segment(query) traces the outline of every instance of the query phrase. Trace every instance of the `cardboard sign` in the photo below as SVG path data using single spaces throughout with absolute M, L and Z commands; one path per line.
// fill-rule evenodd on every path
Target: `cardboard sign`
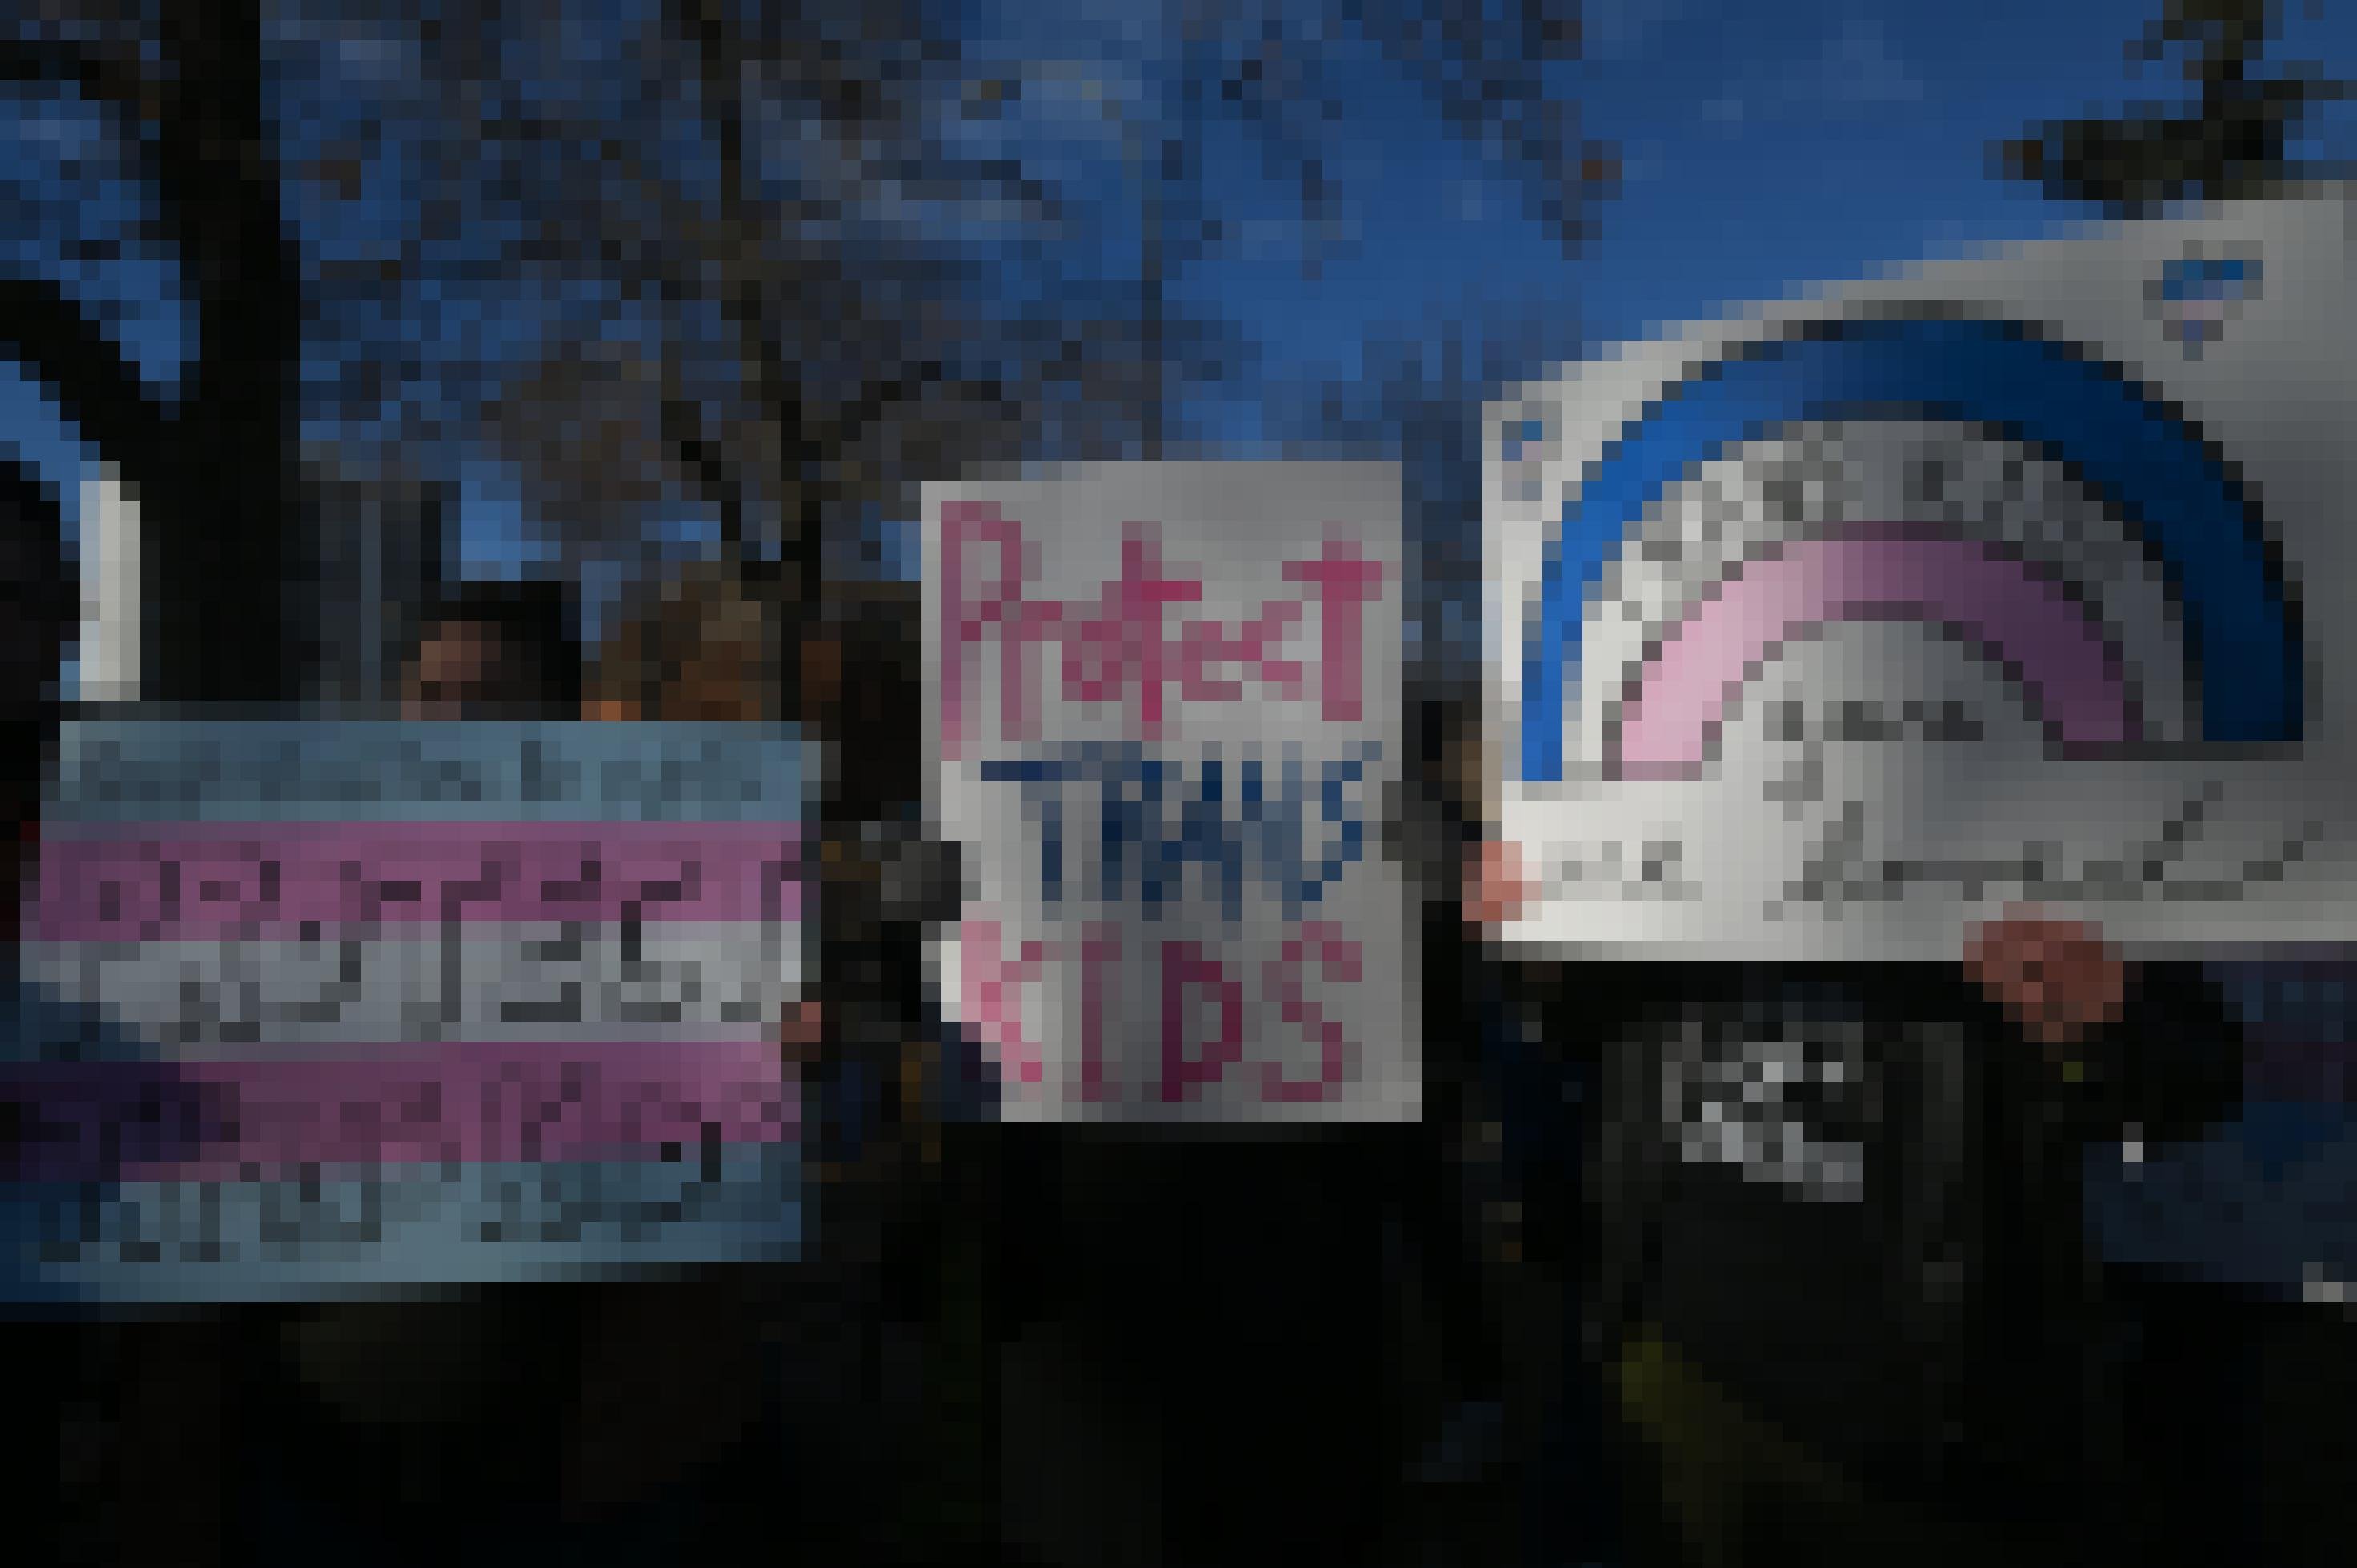
M 2357 492 L 2357 316 L 2348 201 L 2339 198 L 2244 206 L 2179 221 L 2120 226 L 1760 309 L 1607 356 L 1491 405 L 1487 455 L 1491 772 L 1503 833 L 1521 843 L 1537 897 L 1505 936 L 1556 953 L 1690 959 L 1955 961 L 1974 922 L 2024 906 L 2091 920 L 2135 951 L 2184 955 L 2299 949 L 2357 938 L 2357 619 L 2342 607 L 2356 563 L 2347 499 Z
M 70 724 L 29 886 L 0 1085 L 26 1128 L 0 1188 L 0 1280 L 13 1299 L 157 1302 L 316 1297 L 375 1288 L 791 1255 L 799 1239 L 798 1085 L 783 1069 L 780 1034 L 805 981 L 807 758 L 792 731 L 737 725 L 132 721 Z
M 929 487 L 925 499 L 929 724 L 943 829 L 965 848 L 970 904 L 941 957 L 947 1005 L 996 1055 L 1008 1119 L 1159 1121 L 1393 1120 L 1415 1115 L 1419 1091 L 1406 887 L 1381 851 L 1383 813 L 1403 769 L 1400 665 L 1404 597 L 1398 477 L 1390 466 L 1302 463 L 1121 464 L 1029 481 Z

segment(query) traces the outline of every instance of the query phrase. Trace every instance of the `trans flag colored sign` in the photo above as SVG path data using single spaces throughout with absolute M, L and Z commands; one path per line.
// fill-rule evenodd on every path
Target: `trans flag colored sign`
M 1419 1091 L 1406 885 L 1383 854 L 1383 814 L 1402 775 L 1401 658 L 1404 594 L 1397 470 L 1384 465 L 1304 463 L 1138 464 L 1071 470 L 1037 480 L 931 486 L 925 496 L 929 727 L 942 827 L 966 855 L 968 905 L 940 952 L 946 1004 L 995 1057 L 1007 1119 L 1180 1122 L 1402 1119 L 1416 1114 Z
M 800 1238 L 799 1086 L 782 1066 L 781 1032 L 805 985 L 803 833 L 812 769 L 791 730 L 692 725 L 130 721 L 68 725 L 29 891 L 0 1081 L 20 1129 L 0 1191 L 0 1286 L 15 1300 L 151 1302 L 314 1298 L 371 1289 L 790 1256 Z

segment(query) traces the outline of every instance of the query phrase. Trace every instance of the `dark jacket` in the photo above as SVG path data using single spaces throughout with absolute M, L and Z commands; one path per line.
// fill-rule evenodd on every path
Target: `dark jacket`
M 2182 1138 L 2232 1112 L 2240 1095 L 2240 1050 L 2218 996 L 2190 971 L 2151 966 L 2133 976 L 2123 1016 L 2065 1052 L 2032 1044 L 1953 969 L 1625 971 L 1597 988 L 1601 1098 L 1589 1175 L 1602 1259 L 1590 1311 L 1591 1348 L 1608 1355 L 1640 1326 L 1651 1326 L 1706 1376 L 1797 1441 L 1860 1477 L 1906 1492 L 1998 1509 L 2071 1487 L 2094 1460 L 2117 1327 L 2086 1240 L 2082 1190 L 2089 1160 L 2122 1158 L 2124 1143 Z

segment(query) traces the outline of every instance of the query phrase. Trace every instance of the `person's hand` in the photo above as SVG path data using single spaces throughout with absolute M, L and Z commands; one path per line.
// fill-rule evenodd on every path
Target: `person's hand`
M 1968 940 L 1964 961 L 1967 972 L 2025 1033 L 2043 1046 L 2065 1046 L 2119 1016 L 2126 992 L 2126 968 L 2121 959 L 2093 926 L 2019 912 L 1983 926 Z
M 1526 875 L 1521 847 L 1511 840 L 1483 840 L 1468 858 L 1462 897 L 1465 919 L 1486 929 L 1521 918 L 1536 891 Z
M 824 1040 L 824 1016 L 822 1003 L 813 999 L 804 999 L 794 1004 L 787 1012 L 780 1029 L 780 1044 L 786 1062 L 807 1069 L 818 1060 Z

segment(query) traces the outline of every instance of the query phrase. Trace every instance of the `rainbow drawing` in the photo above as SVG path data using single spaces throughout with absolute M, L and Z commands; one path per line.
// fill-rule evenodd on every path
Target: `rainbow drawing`
M 1550 547 L 1526 647 L 1521 715 L 1521 778 L 1530 783 L 1563 779 L 1566 688 L 1581 678 L 1581 622 L 1587 593 L 1620 552 L 1631 522 L 1691 467 L 1730 446 L 1802 422 L 1933 419 L 1967 423 L 2057 457 L 2131 523 L 2163 571 L 2182 612 L 2183 658 L 2194 689 L 2233 693 L 2201 709 L 2201 739 L 2224 745 L 2297 741 L 2302 733 L 2304 666 L 2298 612 L 2261 516 L 2234 469 L 2171 403 L 2103 359 L 2018 322 L 1931 315 L 1821 323 L 1740 349 L 1665 388 L 1634 417 L 1587 478 Z M 1703 737 L 1765 656 L 1811 628 L 1857 617 L 1936 620 L 2003 661 L 2068 746 L 2098 746 L 2133 741 L 2137 728 L 2099 621 L 2024 563 L 1900 520 L 1755 562 L 1706 593 L 1631 685 L 1609 772 L 1638 777 L 1698 766 Z
M 2337 613 L 2332 594 L 2357 576 L 2357 442 L 2356 204 L 2339 190 L 2079 231 L 1813 289 L 1609 348 L 1507 392 L 1490 406 L 1485 468 L 1488 778 L 1497 832 L 1515 846 L 1531 891 L 1500 937 L 1562 956 L 1762 961 L 1953 961 L 1976 923 L 2027 907 L 2091 922 L 2139 953 L 2213 957 L 2357 940 L 2357 716 L 2341 690 L 2357 663 L 2357 618 Z

